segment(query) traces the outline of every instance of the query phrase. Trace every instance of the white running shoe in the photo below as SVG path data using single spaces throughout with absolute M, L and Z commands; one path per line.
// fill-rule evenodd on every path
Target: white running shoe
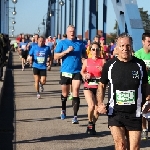
M 37 99 L 40 99 L 41 98 L 40 94 L 37 94 Z

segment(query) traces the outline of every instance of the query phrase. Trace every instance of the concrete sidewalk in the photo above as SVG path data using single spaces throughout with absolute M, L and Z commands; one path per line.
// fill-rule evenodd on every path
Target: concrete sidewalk
M 86 132 L 87 121 L 87 106 L 82 90 L 80 96 L 81 100 L 81 104 L 78 116 L 79 124 L 73 125 L 71 122 L 73 115 L 72 105 L 71 107 L 72 102 L 68 100 L 67 103 L 67 118 L 61 121 L 60 116 L 61 103 L 60 99 L 61 91 L 59 83 L 59 67 L 52 67 L 52 71 L 48 72 L 47 77 L 47 82 L 44 87 L 44 91 L 41 96 L 43 98 L 36 100 L 36 93 L 34 87 L 34 82 L 31 68 L 25 68 L 25 71 L 21 71 L 21 61 L 19 58 L 17 53 L 13 53 L 13 63 L 12 70 L 7 71 L 9 72 L 8 77 L 9 79 L 5 88 L 5 94 L 3 100 L 3 110 L 0 116 L 0 121 L 4 120 L 2 124 L 0 123 L 1 132 L 0 133 L 1 138 L 0 143 L 0 150 L 9 150 L 13 149 L 20 150 L 114 150 L 113 141 L 110 132 L 107 125 L 107 116 L 100 116 L 97 122 L 96 127 L 97 135 L 92 137 L 88 136 L 85 132 Z M 150 141 L 145 141 L 147 142 L 142 143 L 141 150 L 150 150 Z M 6 111 L 8 115 L 5 119 L 1 116 L 4 116 L 5 116 Z M 8 123 L 7 119 L 10 118 Z

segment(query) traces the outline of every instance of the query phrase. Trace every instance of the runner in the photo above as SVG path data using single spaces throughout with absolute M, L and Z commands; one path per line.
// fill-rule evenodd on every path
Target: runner
M 99 113 L 106 113 L 106 108 L 103 102 L 104 98 L 105 90 L 107 83 L 109 87 L 108 90 L 108 96 L 109 102 L 107 106 L 108 112 L 107 110 L 108 118 L 108 125 L 111 131 L 114 141 L 116 150 L 124 150 L 127 148 L 131 150 L 140 150 L 140 142 L 142 127 L 142 119 L 141 112 L 143 104 L 146 102 L 146 96 L 144 99 L 142 91 L 144 86 L 147 86 L 148 82 L 145 62 L 131 55 L 132 47 L 132 41 L 129 35 L 123 32 L 117 39 L 116 46 L 118 53 L 118 57 L 114 58 L 107 62 L 105 64 L 103 68 L 101 77 L 97 92 L 98 108 Z M 147 109 L 150 108 L 148 105 Z
M 89 47 L 91 46 L 89 45 L 87 46 L 86 47 L 86 51 L 88 58 L 89 58 L 93 57 L 91 56 L 91 52 Z M 93 40 L 93 42 L 101 43 L 99 42 L 100 36 L 98 35 L 96 35 Z M 101 56 L 103 56 L 102 53 Z M 90 43 L 89 42 L 89 44 L 90 44 Z
M 72 104 L 74 112 L 74 117 L 72 121 L 73 124 L 77 124 L 78 122 L 77 117 L 77 113 L 79 109 L 80 100 L 79 96 L 79 92 L 81 80 L 82 78 L 80 73 L 82 65 L 81 56 L 85 57 L 86 52 L 85 47 L 82 42 L 83 41 L 75 40 L 75 28 L 73 25 L 69 25 L 67 29 L 67 39 L 63 40 L 60 41 L 56 47 L 54 55 L 54 59 L 62 59 L 61 73 L 60 76 L 61 79 L 60 82 L 62 90 L 61 99 L 62 102 L 61 119 L 65 119 L 66 117 L 66 105 L 67 97 L 69 93 L 69 87 L 71 83 L 72 85 L 73 97 Z
M 38 44 L 33 46 L 29 53 L 30 57 L 30 63 L 31 65 L 33 60 L 33 66 L 32 64 L 34 77 L 35 83 L 35 88 L 37 92 L 37 98 L 38 100 L 41 96 L 39 92 L 39 87 L 40 85 L 40 89 L 42 93 L 44 89 L 43 86 L 46 82 L 46 70 L 47 66 L 46 68 L 47 63 L 50 64 L 51 58 L 51 52 L 49 47 L 45 45 L 44 41 L 44 37 L 40 36 L 38 40 Z
M 105 43 L 105 38 L 103 37 L 100 38 L 101 52 L 101 57 L 102 55 L 104 59 L 108 60 L 109 58 L 108 46 L 103 44 Z
M 22 57 L 22 71 L 24 71 L 24 68 L 27 60 L 28 52 L 28 46 L 27 48 L 28 43 L 25 42 L 25 37 L 22 33 L 22 38 L 20 43 L 19 44 L 19 50 Z
M 143 48 L 142 48 L 139 50 L 135 52 L 135 56 L 140 59 L 142 59 L 145 63 L 147 68 L 148 78 L 148 82 L 149 90 L 146 92 L 149 92 L 150 95 L 150 33 L 143 33 L 142 38 L 142 40 Z M 148 140 L 148 130 L 146 124 L 146 119 L 147 118 L 143 117 L 142 126 L 143 130 L 141 139 L 142 138 L 144 140 Z
M 99 115 L 97 111 L 97 107 L 96 92 L 98 87 L 98 83 L 100 79 L 101 75 L 102 68 L 104 64 L 106 61 L 100 57 L 100 47 L 99 43 L 95 42 L 93 42 L 92 44 L 91 42 L 90 48 L 91 54 L 91 58 L 86 59 L 84 60 L 81 72 L 81 74 L 85 82 L 84 85 L 84 92 L 85 98 L 88 104 L 88 119 L 87 134 L 91 134 L 92 135 L 96 134 L 95 128 L 95 124 L 97 120 Z

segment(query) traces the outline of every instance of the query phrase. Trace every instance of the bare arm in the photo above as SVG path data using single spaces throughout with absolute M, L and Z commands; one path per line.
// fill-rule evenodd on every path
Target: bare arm
M 52 61 L 52 56 L 53 55 L 49 56 L 47 60 L 48 66 L 51 66 L 52 62 L 51 59 Z
M 101 83 L 101 81 L 98 86 L 96 97 L 98 102 L 98 105 L 101 105 L 103 103 L 105 95 L 106 87 L 106 85 Z
M 64 51 L 60 53 L 54 53 L 54 60 L 60 59 L 65 56 L 68 52 L 67 50 L 65 51 Z
M 97 92 L 96 96 L 98 104 L 98 107 L 97 111 L 102 114 L 106 114 L 107 111 L 106 108 L 105 104 L 103 103 L 105 94 L 106 86 L 105 84 L 100 83 L 98 86 Z
M 80 73 L 81 73 L 82 76 L 85 80 L 85 74 L 86 76 L 85 72 L 86 73 L 87 59 L 86 58 L 83 62 L 82 68 Z
M 73 51 L 74 48 L 72 46 L 68 46 L 70 47 L 66 50 L 60 53 L 54 53 L 54 58 L 55 60 L 60 59 L 70 52 Z

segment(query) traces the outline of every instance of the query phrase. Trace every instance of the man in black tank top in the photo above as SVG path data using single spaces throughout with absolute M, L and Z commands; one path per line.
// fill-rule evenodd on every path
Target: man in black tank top
M 141 115 L 142 107 L 146 101 L 146 97 L 148 97 L 143 89 L 148 83 L 146 67 L 144 61 L 133 56 L 132 55 L 132 40 L 130 36 L 124 33 L 117 38 L 116 45 L 117 51 L 118 53 L 118 57 L 112 59 L 105 64 L 102 71 L 102 75 L 100 81 L 97 92 L 97 97 L 99 109 L 98 108 L 99 113 L 106 113 L 105 105 L 103 104 L 104 94 L 105 94 L 104 90 L 106 85 L 108 84 L 108 99 L 109 101 L 107 106 L 108 124 L 115 143 L 115 149 L 125 149 L 130 146 L 130 150 L 140 149 L 140 143 L 142 127 L 142 117 Z M 128 142 L 126 146 L 125 136 Z

